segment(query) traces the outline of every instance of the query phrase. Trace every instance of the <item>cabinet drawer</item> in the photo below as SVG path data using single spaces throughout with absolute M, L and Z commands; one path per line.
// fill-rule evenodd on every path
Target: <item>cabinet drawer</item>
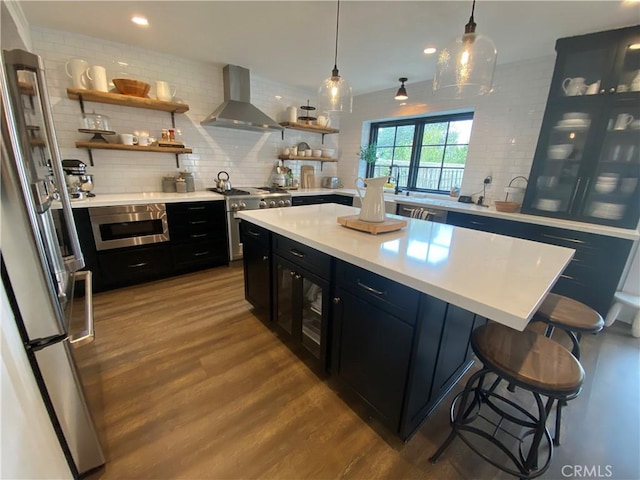
M 330 274 L 331 260 L 330 256 L 312 248 L 292 240 L 275 234 L 274 239 L 274 250 L 284 258 L 294 263 L 306 268 L 311 272 L 323 278 L 328 279 Z
M 121 285 L 130 284 L 145 279 L 150 279 L 162 276 L 170 272 L 172 267 L 170 250 L 168 246 L 159 246 L 161 247 L 137 248 L 126 251 L 119 251 L 100 254 L 98 259 L 100 267 L 101 277 L 102 282 L 106 285 Z
M 171 249 L 175 268 L 180 268 L 203 264 L 218 264 L 225 263 L 226 257 L 226 252 L 223 245 L 220 245 L 214 242 L 198 242 L 198 243 L 174 246 Z
M 417 290 L 405 286 L 376 274 L 339 260 L 336 264 L 336 284 L 357 296 L 373 303 L 376 307 L 384 309 L 411 324 L 415 324 L 420 294 Z
M 262 246 L 269 247 L 270 243 L 270 231 L 264 228 L 243 220 L 240 223 L 240 228 L 241 240 L 243 243 L 248 240 L 252 240 L 262 245 Z

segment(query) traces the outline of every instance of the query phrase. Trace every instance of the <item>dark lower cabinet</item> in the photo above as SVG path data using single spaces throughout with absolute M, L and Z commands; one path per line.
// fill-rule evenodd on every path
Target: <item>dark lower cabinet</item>
M 376 415 L 384 424 L 394 432 L 398 432 L 404 397 L 406 379 L 409 369 L 414 326 L 358 297 L 339 287 L 335 291 L 333 315 L 333 356 L 331 366 L 331 373 L 340 383 L 358 396 Z
M 351 206 L 353 202 L 353 197 L 345 195 L 331 194 L 327 194 L 325 195 L 297 196 L 292 196 L 292 206 L 307 205 L 329 203 L 334 203 L 346 205 Z
M 275 234 L 272 239 L 273 245 L 273 279 L 272 284 L 273 306 L 273 322 L 276 330 L 280 336 L 295 352 L 320 374 L 325 374 L 327 367 L 329 320 L 329 277 L 332 259 L 327 255 L 304 245 Z
M 224 202 L 182 202 L 166 204 L 172 256 L 174 269 L 177 273 L 222 265 L 228 263 L 228 251 Z
M 170 241 L 162 243 L 109 250 L 97 251 L 87 208 L 73 208 L 74 219 L 87 269 L 93 272 L 93 288 L 95 292 L 139 283 L 196 270 L 228 264 L 228 251 L 224 202 L 186 202 L 166 204 Z M 68 240 L 63 238 L 63 251 L 68 248 Z M 62 215 L 54 215 L 57 221 L 61 221 Z M 66 231 L 60 227 L 59 231 Z
M 161 246 L 139 247 L 128 249 L 115 250 L 110 252 L 101 252 L 98 256 L 100 272 L 101 285 L 105 287 L 112 287 L 129 285 L 151 280 L 169 275 L 172 270 L 171 249 L 166 244 Z
M 472 313 L 345 262 L 336 261 L 332 319 L 332 350 L 330 372 L 338 387 L 357 399 L 373 415 L 403 439 L 408 439 L 444 398 L 472 363 L 469 341 L 473 328 L 485 320 Z
M 605 316 L 610 306 L 633 244 L 632 240 L 522 222 L 494 218 L 456 212 L 448 212 L 447 223 L 458 226 L 575 249 L 574 257 L 552 289 L 553 292 L 570 297 L 589 306 Z
M 245 299 L 253 305 L 255 314 L 265 323 L 270 325 L 272 320 L 271 259 L 271 244 L 269 231 L 243 220 L 240 224 L 240 233 L 243 246 L 245 290 Z

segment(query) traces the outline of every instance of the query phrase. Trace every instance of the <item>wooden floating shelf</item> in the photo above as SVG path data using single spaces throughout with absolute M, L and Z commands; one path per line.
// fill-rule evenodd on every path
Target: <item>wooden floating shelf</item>
M 339 130 L 334 128 L 318 126 L 318 125 L 300 123 L 292 122 L 282 122 L 279 123 L 282 127 L 296 130 L 314 132 L 316 133 L 329 134 L 339 133 Z
M 94 142 L 78 142 L 76 144 L 76 148 L 98 149 L 131 151 L 150 152 L 184 154 L 192 153 L 192 149 L 190 148 L 169 147 L 147 146 L 130 145 L 106 143 Z
M 306 160 L 311 161 L 334 162 L 338 162 L 339 160 L 338 158 L 322 157 L 314 157 L 286 155 L 278 155 L 277 159 L 286 160 Z
M 45 146 L 46 144 L 44 140 L 40 139 L 30 139 L 29 142 L 32 147 L 39 146 Z
M 148 109 L 174 113 L 186 113 L 190 108 L 187 104 L 162 101 L 144 97 L 139 97 L 114 93 L 93 90 L 73 88 L 67 88 L 68 97 L 73 100 L 78 100 L 117 105 Z

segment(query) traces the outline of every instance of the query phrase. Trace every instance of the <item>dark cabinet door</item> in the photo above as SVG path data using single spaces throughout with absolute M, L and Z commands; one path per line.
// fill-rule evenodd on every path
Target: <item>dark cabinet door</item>
M 331 370 L 340 382 L 360 397 L 368 406 L 374 410 L 387 426 L 398 432 L 402 409 L 414 330 L 413 326 L 338 287 L 335 292 L 333 319 L 334 350 L 332 360 Z
M 327 347 L 329 310 L 329 286 L 327 281 L 299 266 L 275 254 L 274 258 L 273 277 L 274 319 L 275 327 L 282 338 L 287 341 L 295 352 L 310 360 L 311 364 L 321 372 L 326 371 L 328 346 Z
M 525 213 L 561 218 L 626 228 L 636 228 L 640 214 L 640 98 L 640 49 L 630 47 L 640 44 L 640 25 L 621 29 L 558 40 L 556 47 L 558 53 L 547 104 L 522 209 Z
M 243 255 L 245 299 L 253 305 L 256 315 L 264 322 L 270 325 L 272 312 L 271 291 L 271 260 L 270 233 L 266 230 L 244 221 L 240 225 L 240 232 L 243 244 Z
M 300 196 L 292 196 L 292 206 L 307 205 L 329 203 L 336 203 L 351 206 L 353 202 L 353 198 L 349 196 L 333 194 L 328 194 L 324 195 Z

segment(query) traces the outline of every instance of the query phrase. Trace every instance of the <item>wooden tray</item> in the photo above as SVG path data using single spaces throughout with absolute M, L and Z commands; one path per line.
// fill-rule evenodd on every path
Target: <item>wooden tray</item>
M 375 235 L 382 233 L 397 231 L 401 229 L 407 225 L 407 221 L 402 219 L 396 219 L 387 217 L 383 222 L 366 222 L 358 219 L 358 215 L 337 217 L 337 222 L 345 227 L 369 233 Z

